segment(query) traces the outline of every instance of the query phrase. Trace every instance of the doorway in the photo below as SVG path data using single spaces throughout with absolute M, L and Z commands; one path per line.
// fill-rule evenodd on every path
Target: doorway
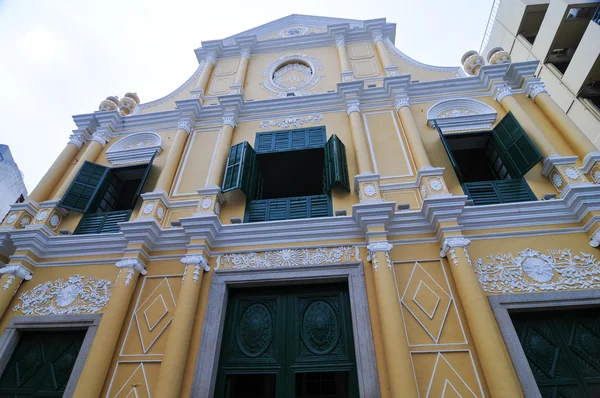
M 346 284 L 325 284 L 319 285 L 296 287 L 285 286 L 255 289 L 232 289 L 230 293 L 224 327 L 215 397 L 232 398 L 354 398 L 358 397 L 358 386 L 348 291 Z

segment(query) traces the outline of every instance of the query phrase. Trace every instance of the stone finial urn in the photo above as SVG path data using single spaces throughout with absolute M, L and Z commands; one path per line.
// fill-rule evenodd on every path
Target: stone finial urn
M 472 50 L 465 53 L 461 58 L 461 62 L 466 73 L 471 76 L 476 76 L 479 72 L 480 68 L 484 65 L 484 59 L 481 55 L 480 56 L 476 50 Z
M 100 112 L 113 111 L 117 110 L 119 105 L 119 98 L 116 96 L 109 96 L 99 104 L 99 110 Z
M 140 102 L 139 98 L 136 93 L 127 92 L 124 96 L 119 102 L 118 105 L 121 116 L 126 116 L 132 113 L 136 107 Z
M 501 47 L 495 47 L 488 52 L 487 57 L 488 63 L 492 65 L 507 64 L 511 63 L 511 58 L 510 54 Z

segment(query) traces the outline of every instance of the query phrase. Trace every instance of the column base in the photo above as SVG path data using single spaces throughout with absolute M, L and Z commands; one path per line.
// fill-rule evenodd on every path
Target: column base
M 581 170 L 584 174 L 588 176 L 588 178 L 596 184 L 600 184 L 600 151 L 596 151 L 591 153 L 587 154 L 583 160 L 583 164 Z
M 195 213 L 193 215 L 199 215 L 214 214 L 218 216 L 220 212 L 222 204 L 225 202 L 225 198 L 221 192 L 221 188 L 214 185 L 210 185 L 197 191 L 200 196 L 200 199 Z
M 11 207 L 9 212 L 0 226 L 3 227 L 7 227 L 16 229 L 20 229 L 24 228 L 31 223 L 40 209 L 40 205 L 36 202 L 29 200 L 23 203 L 13 204 Z
M 354 186 L 359 196 L 359 200 L 361 203 L 368 202 L 381 202 L 384 200 L 380 189 L 380 175 L 378 174 L 368 172 L 364 172 L 354 177 Z
M 566 193 L 571 185 L 592 184 L 576 165 L 577 156 L 566 156 L 552 155 L 544 160 L 543 164 L 542 175 L 548 177 L 559 194 L 559 197 L 563 197 Z

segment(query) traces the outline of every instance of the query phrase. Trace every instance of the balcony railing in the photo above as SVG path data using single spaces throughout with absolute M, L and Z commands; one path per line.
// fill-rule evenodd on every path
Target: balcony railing
M 98 213 L 94 213 L 84 214 L 77 227 L 74 232 L 74 234 L 87 234 L 110 233 L 116 233 L 121 231 L 117 223 L 128 221 L 132 213 L 132 210 L 123 210 L 121 211 L 117 211 Z
M 331 200 L 329 195 L 316 195 L 312 196 L 306 196 L 286 198 L 256 200 L 248 201 L 245 214 L 245 222 L 255 222 L 306 218 L 323 217 L 332 216 L 332 211 Z
M 472 200 L 474 205 L 483 205 L 531 201 L 538 200 L 523 178 L 517 179 L 479 182 L 463 183 L 463 189 L 468 196 L 470 200 Z

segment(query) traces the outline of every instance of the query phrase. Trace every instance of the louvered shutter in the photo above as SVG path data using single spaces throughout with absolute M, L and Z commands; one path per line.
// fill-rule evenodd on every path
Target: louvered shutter
M 81 167 L 75 178 L 61 200 L 59 206 L 63 208 L 79 212 L 86 213 L 93 202 L 96 195 L 105 181 L 111 168 L 96 164 L 91 162 L 85 161 Z
M 310 128 L 268 132 L 257 133 L 254 147 L 257 154 L 265 153 L 280 152 L 318 148 L 324 147 L 326 138 L 324 126 Z
M 260 178 L 260 168 L 257 159 L 256 153 L 247 141 L 231 147 L 227 162 L 222 188 L 223 192 L 227 192 L 240 188 L 249 199 L 254 199 L 258 190 L 258 185 Z
M 332 216 L 331 203 L 331 198 L 327 195 L 315 195 L 313 196 L 308 196 L 288 198 L 284 198 L 260 200 L 252 200 L 247 203 L 245 218 L 245 222 L 254 222 L 309 218 Z
M 515 179 L 491 181 L 464 183 L 463 188 L 469 199 L 473 200 L 474 205 L 484 205 L 504 203 L 512 203 L 516 202 L 535 201 L 537 199 L 523 178 Z
M 443 133 L 437 124 L 437 123 L 434 119 L 434 124 L 439 134 L 440 138 L 451 164 L 460 183 L 464 182 L 463 181 L 463 177 L 460 171 L 457 163 L 450 149 Z
M 84 214 L 77 227 L 74 232 L 75 235 L 84 234 L 115 233 L 120 232 L 120 228 L 117 223 L 128 221 L 132 212 L 131 210 L 124 210 L 120 211 L 116 211 L 100 213 L 96 213 Z
M 513 178 L 519 178 L 523 176 L 543 158 L 541 154 L 511 112 L 509 112 L 497 125 L 493 130 L 492 136 L 498 152 L 510 174 Z
M 345 147 L 342 141 L 334 134 L 330 138 L 325 145 L 324 150 L 325 159 L 324 160 L 324 192 L 329 193 L 334 186 L 338 184 L 342 186 L 348 191 L 350 191 L 349 179 Z

